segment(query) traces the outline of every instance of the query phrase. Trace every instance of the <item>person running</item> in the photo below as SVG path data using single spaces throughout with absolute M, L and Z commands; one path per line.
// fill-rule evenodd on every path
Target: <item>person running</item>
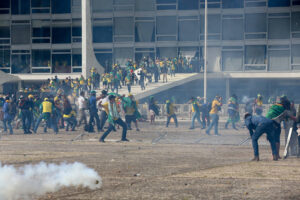
M 156 115 L 159 115 L 160 109 L 158 105 L 157 105 L 155 100 L 153 96 L 150 96 L 148 104 L 148 108 L 150 115 L 150 124 L 154 124 L 155 123 L 155 119 Z
M 136 129 L 136 131 L 140 131 L 138 127 L 137 118 L 138 120 L 141 116 L 138 110 L 137 103 L 137 102 L 132 94 L 129 94 L 128 97 L 123 97 L 122 100 L 124 110 L 125 114 L 125 120 L 127 125 L 127 129 L 129 130 L 133 130 L 131 128 L 131 122 L 134 122 Z
M 235 123 L 239 121 L 239 116 L 238 105 L 236 99 L 237 98 L 231 97 L 228 102 L 228 118 L 226 123 L 225 124 L 225 129 L 228 129 L 229 122 L 230 123 L 232 124 L 232 128 L 236 130 L 238 130 L 235 125 Z
M 119 112 L 117 109 L 117 106 L 115 100 L 116 97 L 114 95 L 110 95 L 109 98 L 109 102 L 107 102 L 107 110 L 109 126 L 108 128 L 100 138 L 99 141 L 100 142 L 104 143 L 106 138 L 112 130 L 115 130 L 115 125 L 117 124 L 121 126 L 123 128 L 121 141 L 130 141 L 126 138 L 127 130 L 127 126 L 125 122 L 121 119 Z
M 97 122 L 96 123 L 97 127 L 97 131 L 100 132 L 101 129 L 100 124 L 100 119 L 98 113 L 97 104 L 96 106 L 97 101 L 101 98 L 97 98 L 96 95 L 96 91 L 91 91 L 91 95 L 88 101 L 89 106 L 88 110 L 89 109 L 90 116 L 89 123 L 89 130 L 94 130 L 93 129 L 93 123 Z M 92 132 L 94 131 L 90 131 Z
M 190 101 L 192 105 L 192 120 L 191 124 L 190 129 L 194 129 L 194 123 L 197 118 L 198 123 L 202 126 L 204 125 L 201 123 L 200 116 L 200 106 L 196 98 L 192 97 L 191 97 Z

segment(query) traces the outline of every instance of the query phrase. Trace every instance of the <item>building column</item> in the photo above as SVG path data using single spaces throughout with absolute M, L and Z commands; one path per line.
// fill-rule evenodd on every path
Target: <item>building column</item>
M 92 39 L 92 28 L 91 15 L 91 11 L 90 0 L 82 0 L 82 75 L 87 79 L 90 75 L 90 71 L 93 66 L 99 73 L 104 73 L 104 69 L 97 60 L 95 56 Z

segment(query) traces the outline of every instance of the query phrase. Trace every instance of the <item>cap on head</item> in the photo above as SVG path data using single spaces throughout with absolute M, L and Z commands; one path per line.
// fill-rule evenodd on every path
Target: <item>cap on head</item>
M 44 98 L 44 101 L 48 101 L 49 99 L 48 98 Z
M 91 90 L 91 94 L 96 94 L 96 91 L 93 90 L 92 92 Z
M 35 97 L 31 94 L 29 94 L 28 97 L 29 99 L 33 99 Z

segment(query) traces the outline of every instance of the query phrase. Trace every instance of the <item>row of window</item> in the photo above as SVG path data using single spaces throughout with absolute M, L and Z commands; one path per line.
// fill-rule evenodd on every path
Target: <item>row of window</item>
M 205 7 L 205 0 L 145 0 L 93 0 L 92 3 L 93 13 L 101 12 L 124 11 L 143 11 L 166 10 L 196 10 Z M 226 9 L 231 8 L 258 7 L 286 7 L 300 5 L 300 0 L 208 0 L 208 8 L 222 8 Z
M 14 50 L 12 51 L 8 48 L 0 47 L 0 69 L 8 73 L 16 74 L 39 73 L 62 73 L 81 72 L 81 54 L 80 49 L 74 49 L 71 54 L 71 50 L 51 50 L 47 49 L 31 50 L 31 52 L 28 50 Z
M 50 43 L 54 44 L 71 43 L 76 43 L 81 42 L 81 28 L 80 23 L 77 25 L 70 25 L 66 26 L 65 24 L 61 25 L 51 26 L 50 21 L 48 20 L 32 20 L 30 25 L 29 21 L 24 22 L 21 24 L 15 22 L 19 21 L 15 21 L 11 25 L 9 21 L 0 21 L 0 44 L 8 44 L 17 45 L 21 44 L 42 43 Z
M 10 14 L 10 13 L 14 15 L 24 15 L 38 13 L 44 13 L 61 14 L 65 14 L 73 12 L 81 12 L 81 0 L 1 0 L 0 3 L 0 14 Z
M 190 16 L 186 17 L 168 16 L 158 16 L 155 18 L 146 18 L 149 20 L 140 20 L 140 18 L 126 17 L 115 17 L 113 20 L 101 21 L 94 19 L 93 35 L 93 39 L 95 43 L 105 43 L 131 41 L 140 42 L 169 41 L 196 41 L 203 40 L 204 34 L 204 21 L 203 16 Z M 241 15 L 229 15 L 212 14 L 208 15 L 208 40 L 233 40 L 256 39 L 279 39 L 300 38 L 300 12 L 292 12 L 290 18 L 290 13 L 277 13 L 275 17 L 273 14 L 257 13 L 245 14 L 245 16 Z

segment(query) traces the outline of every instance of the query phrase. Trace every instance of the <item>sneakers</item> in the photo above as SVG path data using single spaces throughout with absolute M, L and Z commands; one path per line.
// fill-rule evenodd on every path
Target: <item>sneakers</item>
M 257 156 L 256 156 L 250 161 L 259 161 L 259 157 Z
M 129 140 L 125 138 L 125 139 L 120 140 L 123 142 L 129 142 Z
M 140 131 L 139 127 L 138 129 L 137 127 L 136 131 Z
M 101 143 L 105 143 L 104 139 L 101 139 L 100 137 L 99 142 Z

